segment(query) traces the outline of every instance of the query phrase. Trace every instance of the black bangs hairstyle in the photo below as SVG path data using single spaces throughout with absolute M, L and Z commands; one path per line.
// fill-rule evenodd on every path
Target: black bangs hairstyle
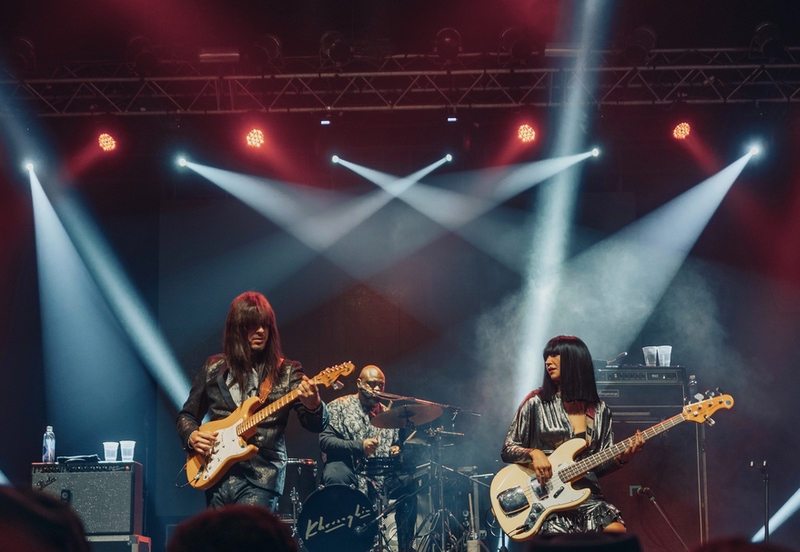
M 600 402 L 596 387 L 594 371 L 591 354 L 587 346 L 580 338 L 573 336 L 558 336 L 551 339 L 547 344 L 543 352 L 543 359 L 550 357 L 560 356 L 560 389 L 563 402 L 582 401 L 595 404 Z M 550 377 L 549 373 L 545 369 L 542 390 L 542 399 L 549 402 L 555 398 L 559 390 L 559 386 Z
M 223 352 L 236 381 L 242 390 L 246 388 L 245 384 L 250 370 L 255 368 L 260 382 L 266 374 L 274 378 L 277 366 L 283 357 L 275 314 L 270 304 L 264 295 L 256 292 L 245 292 L 234 299 L 228 312 L 223 339 Z M 268 340 L 263 352 L 252 356 L 247 334 L 251 329 L 263 326 L 268 332 Z

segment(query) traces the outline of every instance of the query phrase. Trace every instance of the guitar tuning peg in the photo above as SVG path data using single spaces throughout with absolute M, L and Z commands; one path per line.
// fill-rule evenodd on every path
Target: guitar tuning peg
M 715 423 L 715 422 L 712 418 L 708 417 L 707 417 L 705 421 L 709 426 L 713 426 Z
M 336 380 L 331 385 L 334 390 L 338 391 L 344 388 L 344 384 L 341 382 L 337 380 Z

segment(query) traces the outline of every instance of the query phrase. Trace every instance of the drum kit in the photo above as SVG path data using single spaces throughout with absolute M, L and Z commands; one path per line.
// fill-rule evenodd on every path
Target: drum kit
M 471 534 L 469 520 L 458 520 L 445 505 L 445 483 L 451 476 L 465 478 L 477 484 L 477 479 L 441 464 L 442 449 L 446 444 L 453 444 L 465 434 L 439 428 L 417 429 L 437 419 L 447 410 L 451 411 L 453 426 L 456 417 L 462 409 L 419 399 L 386 394 L 392 401 L 390 408 L 372 417 L 371 424 L 380 429 L 404 429 L 407 437 L 403 443 L 403 451 L 414 451 L 408 458 L 428 461 L 403 468 L 400 457 L 372 457 L 359 464 L 358 472 L 380 491 L 371 499 L 358 490 L 346 485 L 330 485 L 313 490 L 316 479 L 316 462 L 309 459 L 289 459 L 285 490 L 277 512 L 289 523 L 304 552 L 396 552 L 398 546 L 392 514 L 413 503 L 412 513 L 417 510 L 417 499 L 422 503 L 426 497 L 430 512 L 423 518 L 415 518 L 416 529 L 409 547 L 418 552 L 465 552 Z M 390 501 L 382 483 L 385 479 L 410 473 L 413 480 L 412 490 Z

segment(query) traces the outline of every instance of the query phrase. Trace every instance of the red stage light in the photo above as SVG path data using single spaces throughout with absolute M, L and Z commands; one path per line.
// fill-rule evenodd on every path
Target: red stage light
M 524 143 L 529 143 L 535 140 L 536 133 L 533 127 L 526 123 L 519 126 L 517 134 L 520 141 Z
M 247 145 L 251 147 L 260 148 L 264 144 L 265 140 L 264 135 L 262 131 L 258 129 L 253 129 L 247 134 L 246 139 Z
M 103 133 L 98 136 L 98 144 L 101 149 L 106 152 L 113 151 L 116 147 L 116 141 L 109 133 Z
M 691 131 L 691 128 L 688 122 L 682 122 L 676 126 L 673 131 L 673 137 L 680 140 L 686 139 L 689 135 Z

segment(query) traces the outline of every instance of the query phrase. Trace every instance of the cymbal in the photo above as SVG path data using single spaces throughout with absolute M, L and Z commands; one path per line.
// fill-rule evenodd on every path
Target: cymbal
M 441 415 L 443 411 L 441 407 L 435 405 L 417 404 L 406 404 L 404 405 L 396 406 L 378 414 L 372 418 L 371 423 L 373 426 L 381 428 L 403 428 L 421 425 L 436 419 Z

